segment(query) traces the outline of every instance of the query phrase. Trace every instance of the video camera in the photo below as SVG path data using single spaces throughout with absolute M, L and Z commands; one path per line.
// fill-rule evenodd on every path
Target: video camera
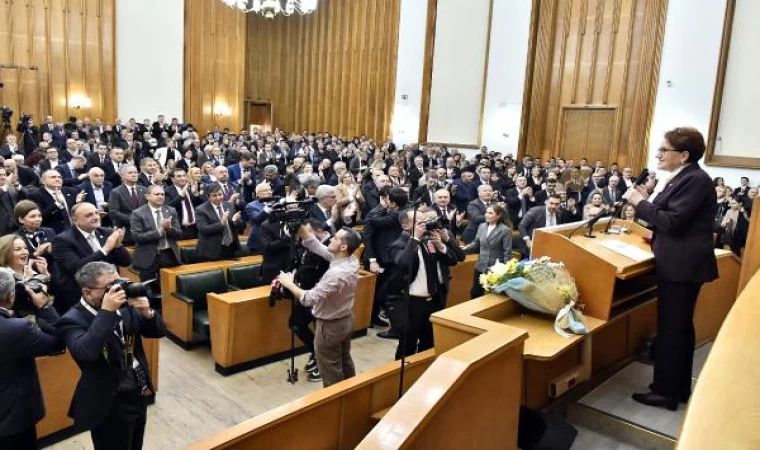
M 450 225 L 450 220 L 445 216 L 438 216 L 428 220 L 424 222 L 427 232 L 434 231 L 432 230 L 448 229 Z
M 270 204 L 272 211 L 269 215 L 270 222 L 278 223 L 282 228 L 287 230 L 290 236 L 294 236 L 300 227 L 310 216 L 310 208 L 316 201 L 312 198 L 304 200 L 296 201 L 287 200 L 276 202 Z
M 0 106 L 0 120 L 5 128 L 9 128 L 13 114 L 14 113 L 12 109 L 6 106 Z

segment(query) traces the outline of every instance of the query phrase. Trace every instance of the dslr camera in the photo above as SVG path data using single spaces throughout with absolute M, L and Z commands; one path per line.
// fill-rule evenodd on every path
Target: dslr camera
M 15 299 L 13 308 L 19 316 L 26 316 L 35 313 L 35 308 L 30 299 L 26 290 L 27 288 L 34 293 L 39 293 L 45 290 L 50 280 L 49 276 L 41 274 L 35 274 L 28 280 L 24 281 L 20 275 L 16 274 L 15 293 Z
M 107 290 L 115 285 L 120 287 L 125 293 L 127 298 L 147 297 L 149 293 L 149 284 L 156 280 L 149 280 L 142 282 L 133 282 L 129 280 L 125 279 L 117 279 L 107 286 Z
M 434 230 L 447 229 L 450 225 L 450 221 L 447 217 L 443 216 L 438 216 L 428 220 L 424 222 L 427 233 Z

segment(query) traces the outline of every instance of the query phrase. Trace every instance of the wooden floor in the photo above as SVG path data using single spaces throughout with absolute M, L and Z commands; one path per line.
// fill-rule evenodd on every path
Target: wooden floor
M 299 371 L 299 383 L 291 386 L 287 381 L 288 359 L 226 377 L 215 372 L 209 348 L 197 348 L 187 352 L 166 339 L 161 342 L 160 354 L 160 390 L 155 404 L 148 409 L 148 422 L 144 446 L 144 450 L 169 450 L 180 449 L 205 437 L 321 388 L 322 384 L 307 381 L 303 367 L 307 361 L 307 355 L 297 356 L 296 361 Z M 358 372 L 363 372 L 393 360 L 397 341 L 377 338 L 371 328 L 367 336 L 353 340 L 352 355 Z M 48 448 L 58 450 L 93 449 L 89 433 L 83 433 Z

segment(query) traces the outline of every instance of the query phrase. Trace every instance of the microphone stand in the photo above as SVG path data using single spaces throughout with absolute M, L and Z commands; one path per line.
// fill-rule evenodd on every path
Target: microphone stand
M 412 281 L 412 267 L 411 263 L 404 277 L 405 281 L 402 303 L 402 317 L 401 332 L 399 340 L 399 347 L 401 350 L 401 360 L 398 393 L 399 400 L 403 394 L 406 358 L 406 335 L 410 316 L 409 312 L 410 298 L 410 284 Z M 419 206 L 421 202 L 419 201 L 414 203 L 412 226 L 410 239 L 413 239 L 414 234 L 414 230 L 416 226 L 416 218 Z
M 627 204 L 627 200 L 622 200 L 618 202 L 613 206 L 613 211 L 607 224 L 602 234 L 611 234 L 609 231 L 612 224 L 623 207 Z

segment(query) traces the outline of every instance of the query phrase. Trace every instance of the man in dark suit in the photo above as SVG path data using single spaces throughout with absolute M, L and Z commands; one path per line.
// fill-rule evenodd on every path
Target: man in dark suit
M 133 267 L 138 270 L 141 281 L 152 280 L 158 281 L 158 272 L 161 268 L 178 266 L 181 260 L 177 241 L 181 236 L 180 223 L 175 209 L 164 204 L 165 196 L 163 187 L 158 185 L 152 185 L 147 190 L 146 198 L 148 203 L 133 211 L 131 218 L 131 232 L 135 242 L 135 249 L 133 255 Z M 160 293 L 160 282 L 155 282 L 150 284 L 154 292 Z
M 166 187 L 165 192 L 165 204 L 176 210 L 181 229 L 181 235 L 180 239 L 197 239 L 196 214 L 195 209 L 203 203 L 201 192 L 192 190 L 194 185 L 188 182 L 187 175 L 185 170 L 176 168 L 169 174 L 172 184 Z
M 56 125 L 56 126 L 52 133 L 53 141 L 54 145 L 58 148 L 59 151 L 63 151 L 66 146 L 66 142 L 68 138 L 68 133 L 64 126 L 65 125 L 61 122 Z
M 68 186 L 70 187 L 78 185 L 84 181 L 87 177 L 85 172 L 86 158 L 80 155 L 72 157 L 67 163 L 58 165 L 55 169 L 60 173 L 63 179 L 63 186 Z
M 227 167 L 229 182 L 245 185 L 255 183 L 256 175 L 254 160 L 250 153 L 241 153 L 239 162 L 236 163 Z
M 111 221 L 115 227 L 124 228 L 126 232 L 124 239 L 126 244 L 130 244 L 134 242 L 131 235 L 130 228 L 131 215 L 132 211 L 145 204 L 146 188 L 137 184 L 137 169 L 131 165 L 123 165 L 120 170 L 120 174 L 123 184 L 113 189 L 110 194 L 108 206 L 108 211 Z
M 362 210 L 362 216 L 366 216 L 370 211 L 380 204 L 380 197 L 379 192 L 384 187 L 390 185 L 390 178 L 386 175 L 378 175 L 373 177 L 374 181 L 365 184 L 362 188 L 362 194 L 365 200 Z
M 490 184 L 483 184 L 478 187 L 478 198 L 470 202 L 467 209 L 468 224 L 462 234 L 463 239 L 468 244 L 474 240 L 479 226 L 485 221 L 485 215 L 487 207 L 493 202 L 493 190 Z
M 395 272 L 395 265 L 389 253 L 390 246 L 398 238 L 402 231 L 399 220 L 400 213 L 406 206 L 408 202 L 408 195 L 405 190 L 399 187 L 385 187 L 380 191 L 381 203 L 366 216 L 363 235 L 364 245 L 363 259 L 370 272 L 377 274 L 376 286 L 372 312 L 372 324 L 384 326 L 388 324 L 378 316 L 387 299 L 385 284 L 388 280 L 390 275 Z M 399 327 L 395 326 L 389 330 L 379 333 L 378 336 L 384 338 L 398 338 L 400 334 Z
M 330 233 L 334 235 L 336 231 L 341 228 L 340 218 L 333 215 L 333 207 L 335 207 L 337 195 L 336 188 L 328 185 L 320 185 L 317 189 L 316 193 L 317 203 L 311 205 L 310 213 L 310 217 L 322 224 Z
M 537 229 L 557 225 L 564 223 L 564 211 L 560 208 L 561 200 L 559 194 L 551 194 L 546 201 L 545 205 L 536 206 L 530 209 L 523 218 L 518 227 L 520 235 L 527 250 L 532 249 L 532 239 L 534 230 Z
M 122 184 L 120 173 L 120 169 L 124 164 L 124 150 L 120 147 L 113 147 L 109 153 L 109 160 L 107 163 L 100 166 L 104 171 L 107 182 L 108 181 L 112 184 L 114 188 Z
M 38 449 L 35 425 L 45 416 L 45 408 L 36 367 L 35 358 L 53 353 L 63 349 L 63 344 L 51 333 L 58 320 L 58 315 L 54 309 L 48 306 L 48 296 L 43 292 L 35 293 L 27 289 L 26 293 L 36 311 L 36 317 L 45 321 L 50 327 L 41 328 L 24 318 L 12 318 L 10 311 L 13 309 L 16 291 L 16 281 L 12 273 L 6 269 L 0 269 L 0 362 L 4 368 L 0 373 L 0 406 L 0 448 L 17 450 Z
M 16 188 L 12 183 L 7 183 L 7 177 L 5 167 L 0 167 L 0 237 L 16 231 L 20 225 L 15 221 L 14 209 L 18 201 L 18 193 Z
M 474 176 L 472 172 L 468 171 L 462 171 L 460 178 L 453 181 L 451 186 L 451 190 L 454 200 L 455 205 L 458 211 L 462 212 L 466 211 L 467 207 L 471 201 L 477 199 L 477 185 L 474 184 L 473 180 Z
M 159 169 L 159 166 L 155 159 L 148 157 L 140 159 L 140 172 L 138 176 L 137 183 L 145 187 L 147 187 L 153 184 L 161 184 L 163 177 Z
M 8 134 L 6 137 L 6 143 L 0 146 L 0 156 L 7 159 L 12 158 L 14 154 L 19 154 L 23 155 L 23 150 L 18 146 L 16 136 L 12 134 Z
M 221 165 L 214 168 L 213 173 L 216 179 L 216 183 L 222 188 L 223 197 L 223 201 L 232 203 L 236 205 L 239 198 L 238 189 L 238 185 L 229 181 L 229 175 L 227 167 Z
M 546 188 L 535 193 L 535 198 L 536 204 L 540 205 L 544 204 L 550 195 L 556 193 L 557 180 L 554 178 L 549 178 L 546 182 Z
M 16 180 L 24 187 L 31 186 L 39 186 L 40 182 L 40 179 L 32 168 L 23 165 L 19 165 L 14 159 L 5 159 L 3 162 L 3 166 L 6 170 L 8 176 L 14 175 Z
M 389 252 L 396 266 L 396 272 L 389 284 L 389 293 L 396 296 L 402 295 L 405 275 L 411 276 L 408 282 L 409 298 L 403 349 L 400 341 L 396 354 L 396 359 L 400 359 L 403 354 L 407 356 L 426 350 L 433 347 L 433 333 L 429 315 L 445 307 L 449 287 L 450 267 L 465 259 L 464 253 L 449 235 L 447 230 L 435 230 L 427 232 L 425 222 L 436 215 L 432 212 L 417 211 L 416 223 L 413 223 L 413 210 L 407 209 L 402 214 L 401 225 L 404 231 L 390 247 Z
M 446 189 L 441 188 L 436 193 L 436 203 L 432 207 L 433 211 L 448 224 L 448 229 L 452 237 L 455 237 L 459 232 L 459 224 L 464 217 L 465 212 L 459 212 L 454 205 L 451 204 L 451 193 Z
M 96 151 L 91 153 L 87 158 L 85 169 L 89 170 L 93 167 L 102 167 L 110 163 L 110 158 L 107 144 L 101 143 L 96 146 Z
M 507 190 L 505 196 L 505 201 L 507 205 L 507 213 L 514 229 L 516 229 L 521 221 L 530 209 L 537 205 L 537 202 L 532 188 L 527 185 L 527 178 L 521 175 L 516 178 L 514 187 Z
M 85 193 L 84 200 L 94 205 L 105 212 L 113 187 L 111 183 L 105 180 L 105 172 L 99 167 L 93 167 L 88 172 L 87 180 L 76 187 L 81 191 Z M 103 216 L 108 217 L 104 214 L 100 214 Z
M 274 196 L 284 197 L 286 194 L 285 187 L 284 183 L 278 174 L 277 166 L 273 165 L 267 165 L 264 169 L 264 180 L 270 185 L 273 197 Z
M 613 175 L 608 179 L 608 184 L 602 191 L 603 203 L 607 205 L 611 206 L 622 199 L 623 192 L 620 191 L 619 184 L 619 180 L 620 180 L 618 176 Z
M 45 119 L 45 122 L 41 124 L 40 129 L 40 135 L 44 134 L 45 133 L 52 133 L 55 129 L 56 126 L 53 119 L 53 116 L 49 115 L 47 115 Z
M 161 338 L 167 333 L 160 314 L 151 308 L 146 297 L 128 298 L 119 285 L 114 283 L 119 277 L 116 267 L 104 262 L 91 262 L 80 269 L 76 277 L 81 294 L 73 300 L 77 303 L 58 321 L 57 334 L 63 340 L 81 372 L 69 411 L 69 416 L 73 418 L 75 425 L 84 429 L 89 429 L 95 450 L 127 449 L 134 450 L 142 448 L 147 412 L 144 393 L 155 391 L 151 381 L 150 371 L 141 338 Z
M 51 228 L 58 234 L 71 227 L 71 219 L 70 210 L 77 203 L 81 202 L 84 198 L 76 188 L 62 186 L 62 178 L 59 172 L 52 170 L 42 173 L 42 181 L 43 187 L 29 194 L 29 199 L 35 202 L 40 208 L 43 218 L 42 226 Z
M 412 200 L 416 202 L 421 199 L 421 202 L 427 206 L 431 206 L 435 204 L 435 194 L 439 187 L 439 182 L 437 174 L 434 170 L 428 170 L 426 176 L 426 185 L 415 188 Z
M 229 202 L 224 202 L 222 188 L 218 183 L 207 185 L 206 192 L 208 201 L 197 208 L 196 222 L 199 236 L 197 249 L 199 257 L 203 260 L 210 261 L 232 258 L 240 248 L 238 236 L 245 228 L 245 224 L 241 219 L 241 212 L 234 212 L 233 205 Z
M 273 221 L 270 214 L 266 221 L 261 224 L 260 229 L 260 245 L 262 253 L 261 276 L 263 282 L 269 283 L 282 271 L 290 269 L 292 259 L 296 256 L 290 254 L 290 238 L 284 235 L 281 225 Z
M 39 163 L 39 168 L 41 172 L 44 172 L 51 169 L 54 169 L 63 162 L 59 160 L 59 150 L 55 147 L 50 147 L 45 150 L 46 158 Z
M 56 298 L 55 307 L 63 314 L 78 298 L 79 289 L 76 284 L 75 277 L 76 272 L 87 263 L 94 261 L 104 261 L 124 268 L 131 264 L 132 259 L 128 251 L 123 247 L 124 231 L 102 228 L 99 212 L 93 204 L 83 203 L 73 209 L 72 216 L 76 226 L 57 235 L 53 240 L 52 253 L 60 278 L 56 291 Z

